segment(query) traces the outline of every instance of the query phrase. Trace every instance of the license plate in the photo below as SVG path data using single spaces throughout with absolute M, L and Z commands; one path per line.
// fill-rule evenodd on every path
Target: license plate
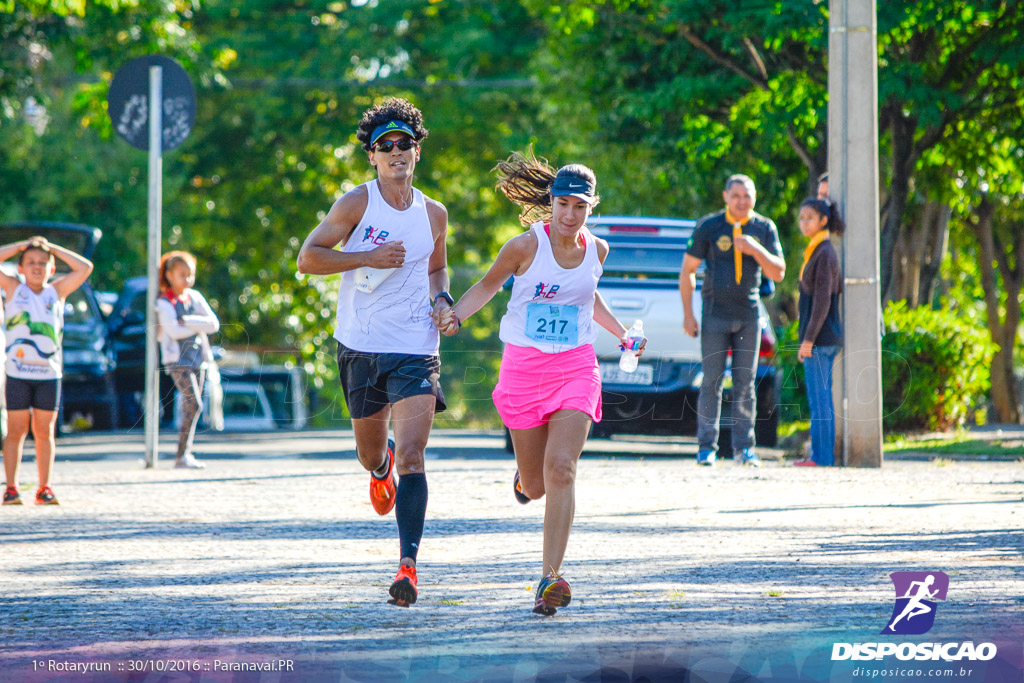
M 636 371 L 632 373 L 628 373 L 621 370 L 617 363 L 600 363 L 602 383 L 633 385 L 651 385 L 653 382 L 653 366 L 641 364 L 637 367 Z

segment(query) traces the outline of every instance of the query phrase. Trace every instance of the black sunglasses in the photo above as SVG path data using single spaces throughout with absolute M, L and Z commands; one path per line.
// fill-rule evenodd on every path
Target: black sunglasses
M 409 138 L 405 138 L 397 141 L 392 140 L 380 142 L 372 146 L 373 151 L 378 151 L 384 153 L 390 153 L 396 145 L 400 151 L 407 151 L 417 146 L 417 142 Z

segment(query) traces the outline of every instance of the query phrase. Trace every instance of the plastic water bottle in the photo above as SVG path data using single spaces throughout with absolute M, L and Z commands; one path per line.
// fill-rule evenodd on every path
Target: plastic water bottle
M 636 320 L 627 333 L 627 343 L 619 361 L 619 366 L 622 371 L 629 373 L 635 372 L 638 366 L 638 356 L 636 352 L 640 347 L 643 342 L 644 338 L 643 324 L 642 320 Z

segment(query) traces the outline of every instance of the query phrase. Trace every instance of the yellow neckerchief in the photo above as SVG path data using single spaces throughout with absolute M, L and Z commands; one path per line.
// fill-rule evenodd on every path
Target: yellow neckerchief
M 830 235 L 829 231 L 826 229 L 818 232 L 811 238 L 803 253 L 803 262 L 798 279 L 798 280 L 802 280 L 804 269 L 809 261 L 816 248 L 823 242 L 829 239 Z
M 725 215 L 726 221 L 732 226 L 733 230 L 735 277 L 736 283 L 739 284 L 742 278 L 742 254 L 735 247 L 736 238 L 742 235 L 742 226 L 746 224 L 752 218 L 752 213 L 749 213 L 745 219 L 741 220 L 734 218 L 726 207 Z
M 753 216 L 753 212 L 751 211 L 746 218 L 741 220 L 734 217 L 729 213 L 728 209 L 726 209 L 725 214 L 726 221 L 731 225 L 734 225 L 739 222 L 741 226 L 744 225 L 751 220 Z

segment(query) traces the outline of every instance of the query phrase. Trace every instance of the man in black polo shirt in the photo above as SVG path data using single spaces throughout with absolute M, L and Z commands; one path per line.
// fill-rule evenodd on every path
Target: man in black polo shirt
M 762 276 L 779 283 L 785 275 L 785 266 L 777 229 L 771 220 L 754 212 L 756 192 L 752 179 L 744 175 L 733 175 L 727 180 L 723 194 L 726 208 L 699 220 L 684 259 L 679 284 L 684 312 L 683 332 L 695 337 L 701 333 L 703 379 L 698 400 L 698 465 L 713 466 L 717 457 L 723 378 L 728 352 L 732 350 L 733 407 L 732 441 L 736 464 L 758 467 L 760 461 L 754 449 L 755 373 L 760 341 L 759 292 Z M 693 293 L 696 287 L 696 272 L 702 261 L 707 261 L 702 290 L 702 314 L 700 326 L 693 314 Z

